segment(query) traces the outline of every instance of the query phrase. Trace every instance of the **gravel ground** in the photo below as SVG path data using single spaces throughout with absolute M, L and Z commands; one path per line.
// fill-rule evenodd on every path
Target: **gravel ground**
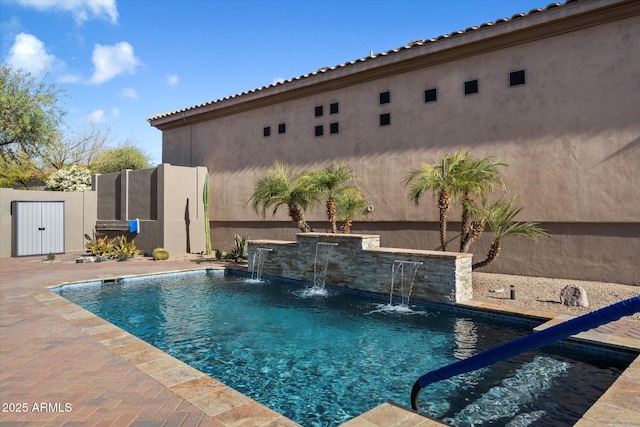
M 501 304 L 534 308 L 546 311 L 574 315 L 581 315 L 623 300 L 640 295 L 640 287 L 613 283 L 534 277 L 500 274 L 473 272 L 473 299 L 475 300 Z M 561 304 L 559 296 L 562 288 L 569 284 L 575 284 L 585 289 L 589 303 L 589 307 L 571 307 Z M 510 300 L 510 287 L 513 283 L 517 295 L 515 300 Z M 640 322 L 640 312 L 626 318 L 627 319 Z M 505 290 L 502 292 L 494 292 L 501 289 Z

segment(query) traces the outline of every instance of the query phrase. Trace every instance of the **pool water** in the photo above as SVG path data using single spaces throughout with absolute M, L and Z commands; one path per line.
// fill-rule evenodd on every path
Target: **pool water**
M 304 426 L 337 426 L 389 400 L 408 406 L 411 387 L 419 376 L 429 371 L 530 333 L 532 327 L 425 307 L 412 307 L 412 311 L 386 310 L 381 300 L 331 291 L 326 295 L 308 295 L 300 285 L 275 281 L 251 284 L 242 276 L 215 274 L 191 274 L 157 278 L 141 278 L 113 283 L 99 283 L 59 288 L 58 293 L 88 310 Z M 427 386 L 420 394 L 421 409 L 428 415 L 457 426 L 488 425 L 573 425 L 610 385 L 630 361 L 609 360 L 573 351 L 553 349 L 530 352 L 487 368 Z

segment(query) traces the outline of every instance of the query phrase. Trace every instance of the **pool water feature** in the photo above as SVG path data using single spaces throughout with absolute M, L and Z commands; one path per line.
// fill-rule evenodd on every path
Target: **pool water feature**
M 250 281 L 257 282 L 262 282 L 262 273 L 265 261 L 268 253 L 272 251 L 272 249 L 266 248 L 257 248 L 254 253 L 253 256 Z
M 316 248 L 314 260 L 314 280 L 313 287 L 316 292 L 314 293 L 323 294 L 325 289 L 326 278 L 328 267 L 328 263 L 334 248 L 338 244 L 334 243 L 326 243 L 320 242 L 316 244 Z
M 389 400 L 408 406 L 411 385 L 423 373 L 529 333 L 532 325 L 513 325 L 421 306 L 423 314 L 410 316 L 373 311 L 380 300 L 330 291 L 327 296 L 300 298 L 298 284 L 270 281 L 259 284 L 246 283 L 243 276 L 202 274 L 161 278 L 141 278 L 105 284 L 99 282 L 57 290 L 61 295 L 194 367 L 305 426 L 336 426 Z M 564 350 L 534 352 L 426 387 L 421 394 L 421 407 L 427 414 L 457 425 L 507 425 L 526 425 L 535 419 L 544 425 L 573 425 L 628 364 L 580 353 L 575 356 Z

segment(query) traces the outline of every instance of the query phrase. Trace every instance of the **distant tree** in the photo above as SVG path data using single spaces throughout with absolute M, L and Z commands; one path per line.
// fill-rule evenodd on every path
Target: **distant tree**
M 66 133 L 42 150 L 40 154 L 41 162 L 44 168 L 58 170 L 72 164 L 78 164 L 85 165 L 91 169 L 92 164 L 97 156 L 104 152 L 111 138 L 111 133 L 109 127 L 99 127 L 94 122 L 78 131 Z
M 547 237 L 548 233 L 534 223 L 530 222 L 515 222 L 514 219 L 516 215 L 522 211 L 523 207 L 514 207 L 514 198 L 508 201 L 499 200 L 475 213 L 481 217 L 480 222 L 484 225 L 488 225 L 493 235 L 493 241 L 485 259 L 472 265 L 473 270 L 484 267 L 494 261 L 499 255 L 501 251 L 501 243 L 503 239 L 509 236 L 525 237 L 535 241 L 542 237 Z
M 95 161 L 92 162 L 91 167 L 94 172 L 102 174 L 117 172 L 127 169 L 135 170 L 149 168 L 150 166 L 150 160 L 149 156 L 137 147 L 130 141 L 125 141 L 125 143 L 116 148 L 108 149 L 102 151 L 96 154 Z
M 64 113 L 58 106 L 58 97 L 60 90 L 54 85 L 48 85 L 43 80 L 21 69 L 16 70 L 2 63 L 0 70 L 0 156 L 15 159 L 37 156 L 41 151 L 59 138 L 58 128 Z
M 249 201 L 255 211 L 265 217 L 267 210 L 271 209 L 274 216 L 278 209 L 283 206 L 287 206 L 289 216 L 302 232 L 308 232 L 312 231 L 305 218 L 304 211 L 311 207 L 314 202 L 313 195 L 307 186 L 303 184 L 303 177 L 306 174 L 295 174 L 291 171 L 290 167 L 281 162 L 276 161 L 272 167 L 268 170 L 266 176 L 257 180 L 254 186 L 254 192 L 250 198 Z
M 72 165 L 59 170 L 58 170 L 51 174 L 47 180 L 46 187 L 52 191 L 79 192 L 85 191 L 91 188 L 91 173 L 88 169 L 78 165 Z
M 361 179 L 351 169 L 347 164 L 341 163 L 342 164 L 328 166 L 320 170 L 307 173 L 303 178 L 314 195 L 314 199 L 324 199 L 326 210 L 332 233 L 337 233 L 337 215 L 336 200 L 346 193 L 358 191 L 358 187 L 352 184 L 353 181 Z
M 0 188 L 12 188 L 25 190 L 30 188 L 43 186 L 46 176 L 35 159 L 27 155 L 24 152 L 20 151 L 13 156 L 0 156 Z

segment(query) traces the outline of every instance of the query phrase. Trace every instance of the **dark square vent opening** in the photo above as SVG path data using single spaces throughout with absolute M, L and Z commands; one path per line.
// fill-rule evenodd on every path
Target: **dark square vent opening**
M 322 136 L 324 132 L 323 127 L 322 125 L 317 125 L 319 126 L 315 126 L 315 136 Z
M 286 124 L 284 123 L 282 123 L 278 125 L 278 133 L 280 134 L 284 134 L 286 131 Z
M 339 111 L 339 103 L 334 103 L 330 104 L 330 114 L 337 114 Z
M 337 122 L 330 124 L 330 133 L 333 134 L 337 134 L 339 131 L 339 123 Z
M 380 114 L 379 118 L 380 122 L 380 126 L 383 126 L 390 125 L 391 121 L 390 117 L 390 113 L 383 113 L 385 114 Z
M 270 136 L 271 134 L 271 127 L 269 126 L 263 128 L 263 136 L 266 137 Z
M 478 93 L 478 80 L 473 80 L 469 81 L 464 82 L 464 91 L 465 95 L 473 94 Z
M 515 71 L 510 73 L 509 76 L 509 83 L 510 87 L 522 85 L 524 85 L 526 81 L 525 78 L 525 70 L 518 70 L 520 71 Z
M 437 90 L 436 88 L 432 88 L 424 91 L 424 103 L 433 102 L 437 100 Z
M 386 91 L 388 92 L 381 92 L 379 95 L 379 103 L 381 104 L 385 104 L 390 103 L 390 92 Z
M 315 117 L 317 117 L 323 116 L 323 106 L 316 106 L 315 109 L 315 113 L 314 111 Z

